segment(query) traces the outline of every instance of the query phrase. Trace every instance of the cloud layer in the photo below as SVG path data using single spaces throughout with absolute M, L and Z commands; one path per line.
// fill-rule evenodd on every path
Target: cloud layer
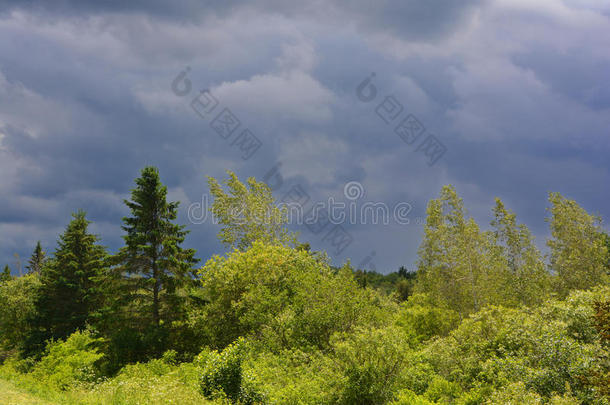
M 329 252 L 337 264 L 350 257 L 355 265 L 370 259 L 367 266 L 386 272 L 415 262 L 427 200 L 435 197 L 443 184 L 454 183 L 474 218 L 487 225 L 494 196 L 499 196 L 532 228 L 541 246 L 547 234 L 544 218 L 547 191 L 559 191 L 581 203 L 587 209 L 609 218 L 610 86 L 610 8 L 593 1 L 560 0 L 414 1 L 318 1 L 301 3 L 259 0 L 253 2 L 63 1 L 53 3 L 38 1 L 0 2 L 0 262 L 15 266 L 15 252 L 25 259 L 40 239 L 48 251 L 75 209 L 85 208 L 106 245 L 113 251 L 121 245 L 120 218 L 127 213 L 122 203 L 143 165 L 157 165 L 172 197 L 182 201 L 180 221 L 186 224 L 189 204 L 203 201 L 206 175 L 223 176 L 225 168 L 261 179 L 277 165 L 284 181 L 274 192 L 281 200 L 297 185 L 307 192 L 311 202 L 343 197 L 343 185 L 358 180 L 366 190 L 362 202 L 409 203 L 412 207 L 410 225 L 344 224 L 354 242 L 338 254 L 329 239 L 300 226 L 302 240 Z M 189 105 L 192 98 L 202 89 L 209 89 L 221 105 L 232 113 L 263 145 L 246 161 L 239 145 L 218 135 L 210 125 L 212 117 L 200 118 Z M 433 167 L 415 144 L 409 145 L 394 132 L 397 123 L 410 113 L 448 149 Z M 197 248 L 203 261 L 222 248 L 215 238 L 216 225 L 189 224 L 188 246 Z M 192 92 L 183 98 L 175 95 L 170 84 L 188 66 Z M 363 102 L 357 97 L 356 87 L 374 71 L 375 101 Z M 380 103 L 391 96 L 400 112 L 395 121 Z

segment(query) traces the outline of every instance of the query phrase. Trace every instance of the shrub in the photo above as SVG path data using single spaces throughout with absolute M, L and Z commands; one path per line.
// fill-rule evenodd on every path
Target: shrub
M 40 281 L 37 274 L 31 274 L 5 281 L 0 283 L 0 364 L 13 352 L 22 350 L 24 341 L 28 335 L 31 329 L 29 322 L 35 312 L 35 308 L 34 303 L 37 291 L 40 285 Z
M 98 405 L 104 404 L 139 405 L 143 404 L 158 405 L 163 405 L 171 403 L 183 405 L 199 405 L 208 403 L 201 394 L 199 385 L 200 369 L 190 363 L 184 363 L 177 366 L 169 365 L 161 360 L 153 360 L 149 362 L 129 365 L 121 370 L 118 375 L 95 386 L 91 389 L 77 390 L 68 393 L 69 399 L 66 403 L 71 403 Z
M 205 333 L 212 348 L 221 349 L 241 336 L 254 337 L 276 352 L 288 348 L 305 347 L 328 349 L 328 342 L 333 333 L 347 331 L 358 325 L 379 323 L 383 317 L 389 317 L 392 313 L 385 305 L 391 305 L 389 299 L 381 297 L 373 291 L 359 288 L 350 269 L 344 268 L 336 272 L 324 261 L 305 251 L 277 245 L 265 245 L 258 242 L 245 252 L 235 251 L 223 258 L 217 256 L 209 260 L 200 272 L 206 297 L 209 302 L 190 320 Z
M 409 343 L 402 331 L 396 328 L 389 328 L 385 329 L 358 330 L 353 333 L 333 337 L 334 361 L 345 378 L 338 403 L 349 404 L 357 403 L 368 404 L 384 403 L 392 398 L 397 390 L 401 369 L 404 365 L 406 357 L 406 352 L 409 348 Z
M 243 339 L 239 339 L 220 353 L 216 352 L 210 353 L 204 366 L 201 378 L 201 389 L 204 395 L 208 398 L 228 398 L 232 403 L 249 404 L 259 403 L 263 397 L 257 392 L 253 382 L 249 374 L 243 372 L 242 363 L 244 356 L 244 343 Z
M 552 302 L 539 310 L 490 307 L 478 312 L 462 322 L 449 336 L 430 343 L 423 351 L 424 355 L 438 373 L 448 380 L 458 383 L 463 390 L 469 390 L 483 385 L 510 391 L 517 387 L 505 388 L 516 382 L 523 383 L 528 392 L 533 392 L 546 401 L 555 395 L 566 394 L 568 385 L 582 402 L 590 402 L 595 393 L 584 385 L 583 378 L 599 351 L 599 347 L 593 344 L 584 343 L 579 336 L 573 335 L 571 323 L 565 323 L 560 315 L 558 320 L 549 315 L 549 308 L 559 304 Z
M 490 399 L 485 403 L 489 405 L 502 405 L 525 404 L 534 405 L 543 403 L 541 397 L 536 393 L 527 390 L 524 383 L 520 382 L 517 382 L 493 393 Z
M 425 294 L 413 294 L 406 302 L 402 303 L 397 322 L 405 329 L 412 332 L 418 341 L 423 342 L 435 336 L 445 336 L 459 324 L 459 314 L 451 309 L 434 306 Z
M 97 346 L 101 343 L 101 339 L 93 337 L 89 331 L 77 331 L 71 335 L 64 341 L 50 342 L 47 346 L 45 354 L 40 361 L 34 368 L 32 373 L 35 378 L 39 378 L 47 382 L 51 387 L 65 390 L 79 383 L 88 382 L 93 382 L 99 375 L 98 362 L 103 356 L 98 350 Z
M 424 396 L 428 399 L 435 402 L 448 403 L 452 403 L 454 399 L 458 397 L 460 393 L 460 387 L 456 383 L 450 382 L 439 376 L 435 376 L 429 385 L 426 391 Z
M 401 390 L 396 397 L 397 398 L 388 404 L 390 405 L 434 405 L 436 402 L 432 402 L 425 398 L 416 394 L 415 392 L 408 390 Z
M 257 352 L 243 364 L 255 377 L 258 385 L 264 387 L 265 399 L 272 404 L 299 405 L 308 404 L 315 405 L 336 403 L 345 377 L 335 368 L 332 359 L 318 351 L 305 352 L 298 349 L 285 350 L 278 354 L 267 352 Z

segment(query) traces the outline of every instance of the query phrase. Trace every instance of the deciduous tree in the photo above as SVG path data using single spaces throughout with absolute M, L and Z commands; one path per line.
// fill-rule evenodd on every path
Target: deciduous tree
M 286 210 L 276 206 L 271 190 L 265 183 L 256 181 L 253 177 L 248 178 L 246 184 L 242 183 L 234 172 L 228 171 L 229 178 L 224 183 L 228 189 L 227 193 L 218 181 L 212 177 L 208 177 L 208 184 L 214 200 L 210 210 L 218 220 L 222 227 L 218 237 L 225 245 L 242 250 L 247 249 L 255 240 L 267 243 L 295 244 L 296 240 L 295 236 L 286 230 L 287 217 Z
M 549 193 L 549 200 L 551 206 L 548 210 L 551 215 L 547 220 L 550 224 L 552 237 L 547 243 L 550 249 L 550 266 L 559 278 L 559 291 L 564 294 L 573 289 L 587 289 L 608 279 L 606 272 L 606 266 L 608 258 L 608 252 L 605 240 L 602 233 L 600 218 L 589 214 L 573 200 L 566 199 L 558 193 Z
M 544 299 L 549 288 L 549 275 L 545 268 L 541 254 L 535 245 L 530 230 L 523 224 L 517 224 L 516 215 L 505 207 L 500 199 L 496 197 L 496 204 L 493 210 L 494 218 L 491 223 L 493 230 L 493 240 L 507 269 L 507 276 L 505 288 L 506 296 L 505 303 L 529 305 L 535 303 L 539 303 Z

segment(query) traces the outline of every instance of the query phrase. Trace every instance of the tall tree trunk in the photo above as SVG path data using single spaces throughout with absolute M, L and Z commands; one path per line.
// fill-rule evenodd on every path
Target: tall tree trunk
M 153 276 L 154 280 L 153 295 L 153 321 L 155 326 L 159 326 L 160 322 L 159 307 L 159 297 L 160 283 L 156 258 L 153 261 Z

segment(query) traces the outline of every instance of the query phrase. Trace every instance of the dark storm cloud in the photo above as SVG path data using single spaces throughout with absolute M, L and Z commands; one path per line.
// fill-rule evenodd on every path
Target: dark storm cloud
M 412 222 L 408 225 L 344 225 L 355 241 L 343 252 L 334 255 L 328 241 L 302 227 L 295 227 L 315 249 L 328 250 L 338 264 L 349 257 L 355 265 L 372 255 L 375 268 L 385 272 L 415 261 L 427 200 L 436 197 L 443 184 L 454 183 L 473 216 L 486 227 L 494 197 L 499 196 L 533 229 L 541 244 L 547 232 L 544 222 L 546 191 L 557 190 L 607 217 L 610 135 L 607 38 L 610 24 L 604 10 L 573 6 L 568 2 L 454 1 L 314 2 L 166 2 L 0 1 L 0 150 L 0 263 L 14 263 L 13 252 L 27 257 L 38 238 L 50 250 L 75 209 L 87 209 L 94 228 L 113 251 L 121 245 L 120 218 L 128 213 L 122 203 L 143 165 L 157 165 L 173 199 L 182 201 L 179 222 L 188 223 L 188 205 L 202 201 L 206 192 L 205 175 L 223 177 L 226 168 L 242 176 L 262 178 L 280 161 L 284 184 L 274 192 L 279 200 L 295 185 L 303 186 L 312 201 L 345 200 L 343 185 L 358 180 L 366 190 L 362 201 L 412 204 Z M 196 91 L 208 87 L 264 145 L 248 161 L 188 106 Z M 385 124 L 374 110 L 390 94 L 403 105 L 404 114 L 414 114 L 449 150 L 434 167 L 393 132 L 396 123 Z M 197 248 L 202 259 L 223 249 L 216 237 L 216 225 L 191 223 L 187 246 Z M 169 83 L 188 65 L 193 93 L 181 98 L 172 93 Z M 354 89 L 372 71 L 378 99 L 368 104 L 358 100 Z
M 93 13 L 130 13 L 150 15 L 158 18 L 197 21 L 211 15 L 226 16 L 240 9 L 253 10 L 262 13 L 274 13 L 284 15 L 290 18 L 312 18 L 321 19 L 330 24 L 341 24 L 348 20 L 363 30 L 381 31 L 412 39 L 436 39 L 451 32 L 469 17 L 474 8 L 482 4 L 485 0 L 469 0 L 458 2 L 447 0 L 431 0 L 424 2 L 413 0 L 387 0 L 371 2 L 364 0 L 353 1 L 345 0 L 321 0 L 306 2 L 290 2 L 278 0 L 233 1 L 206 1 L 188 0 L 173 2 L 151 0 L 121 1 L 91 1 L 63 0 L 50 2 L 38 0 L 26 0 L 22 1 L 0 1 L 0 8 L 8 12 L 23 9 L 31 10 L 40 14 L 48 13 L 56 17 L 89 15 Z

